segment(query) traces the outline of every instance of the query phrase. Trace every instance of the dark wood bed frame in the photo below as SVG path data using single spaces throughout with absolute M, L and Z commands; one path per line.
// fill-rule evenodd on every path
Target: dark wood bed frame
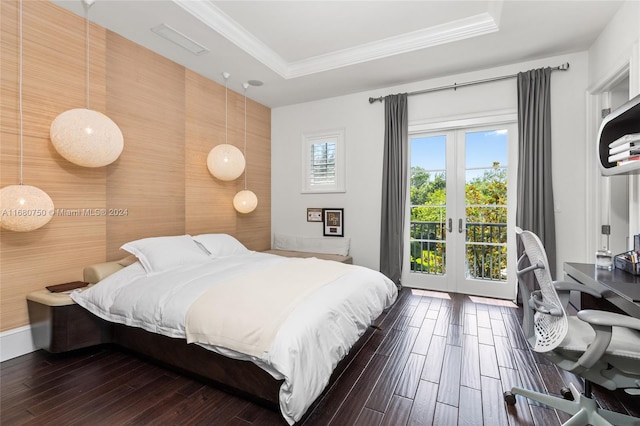
M 102 344 L 114 344 L 181 372 L 194 376 L 231 393 L 237 394 L 279 412 L 279 391 L 283 380 L 277 380 L 252 362 L 232 359 L 208 350 L 194 344 L 187 344 L 185 339 L 172 338 L 146 331 L 142 329 L 108 322 L 94 315 L 77 304 L 62 306 L 48 306 L 28 300 L 29 313 L 36 347 L 55 353 L 59 353 Z M 361 338 L 355 343 L 345 358 L 338 363 L 323 394 L 331 387 L 375 331 L 373 326 L 368 328 Z M 320 394 L 314 405 L 322 398 Z M 311 406 L 307 413 L 313 411 Z
M 148 332 L 142 329 L 118 324 L 113 324 L 113 342 L 118 345 L 175 369 L 211 382 L 217 387 L 242 396 L 269 408 L 279 411 L 279 390 L 284 380 L 277 380 L 268 373 L 250 361 L 239 360 L 226 357 L 194 344 L 187 344 L 186 340 L 172 338 Z M 338 363 L 325 390 L 328 390 L 339 377 L 362 347 L 369 339 L 375 330 L 370 326 L 351 349 L 346 357 Z

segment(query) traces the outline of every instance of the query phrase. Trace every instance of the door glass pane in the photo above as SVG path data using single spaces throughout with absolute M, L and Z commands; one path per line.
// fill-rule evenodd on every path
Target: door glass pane
M 445 273 L 446 259 L 445 241 L 446 237 L 446 137 L 442 135 L 426 137 L 411 137 L 411 170 L 410 203 L 411 207 L 410 238 L 410 256 L 411 272 L 441 275 Z
M 465 176 L 466 238 L 465 246 L 466 258 L 466 276 L 471 278 L 506 282 L 507 272 L 507 130 L 496 130 L 466 133 L 465 142 Z

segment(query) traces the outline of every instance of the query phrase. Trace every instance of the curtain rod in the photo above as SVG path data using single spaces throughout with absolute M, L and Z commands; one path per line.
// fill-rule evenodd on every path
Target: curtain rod
M 446 90 L 451 89 L 455 90 L 458 88 L 473 85 L 491 82 L 508 79 L 515 78 L 519 74 L 513 74 L 479 80 L 461 83 L 455 83 L 451 85 L 443 86 L 407 93 L 408 97 L 409 96 L 428 93 L 438 91 Z M 571 65 L 567 62 L 559 66 L 551 68 L 552 71 L 567 71 Z M 383 96 L 377 98 L 371 97 L 369 99 L 369 103 L 372 104 L 378 101 L 382 102 L 384 98 Z

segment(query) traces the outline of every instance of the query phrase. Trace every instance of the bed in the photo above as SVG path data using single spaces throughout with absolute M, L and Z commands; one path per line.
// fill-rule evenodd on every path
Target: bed
M 288 258 L 271 254 L 250 251 L 234 238 L 224 233 L 149 238 L 128 243 L 121 247 L 135 256 L 116 267 L 104 266 L 93 271 L 101 280 L 90 288 L 70 294 L 74 301 L 95 315 L 113 324 L 112 339 L 116 343 L 161 361 L 208 378 L 270 404 L 277 404 L 284 419 L 290 424 L 297 422 L 326 387 L 341 362 L 367 332 L 375 319 L 394 302 L 397 296 L 396 286 L 382 274 L 367 268 L 313 258 Z

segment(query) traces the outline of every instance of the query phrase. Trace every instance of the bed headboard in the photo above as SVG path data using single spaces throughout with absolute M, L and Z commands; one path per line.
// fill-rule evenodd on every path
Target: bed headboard
M 124 268 L 120 261 L 110 261 L 112 262 L 107 262 L 90 265 L 86 266 L 83 271 L 83 281 L 92 284 L 94 284 L 98 282 L 112 274 Z

